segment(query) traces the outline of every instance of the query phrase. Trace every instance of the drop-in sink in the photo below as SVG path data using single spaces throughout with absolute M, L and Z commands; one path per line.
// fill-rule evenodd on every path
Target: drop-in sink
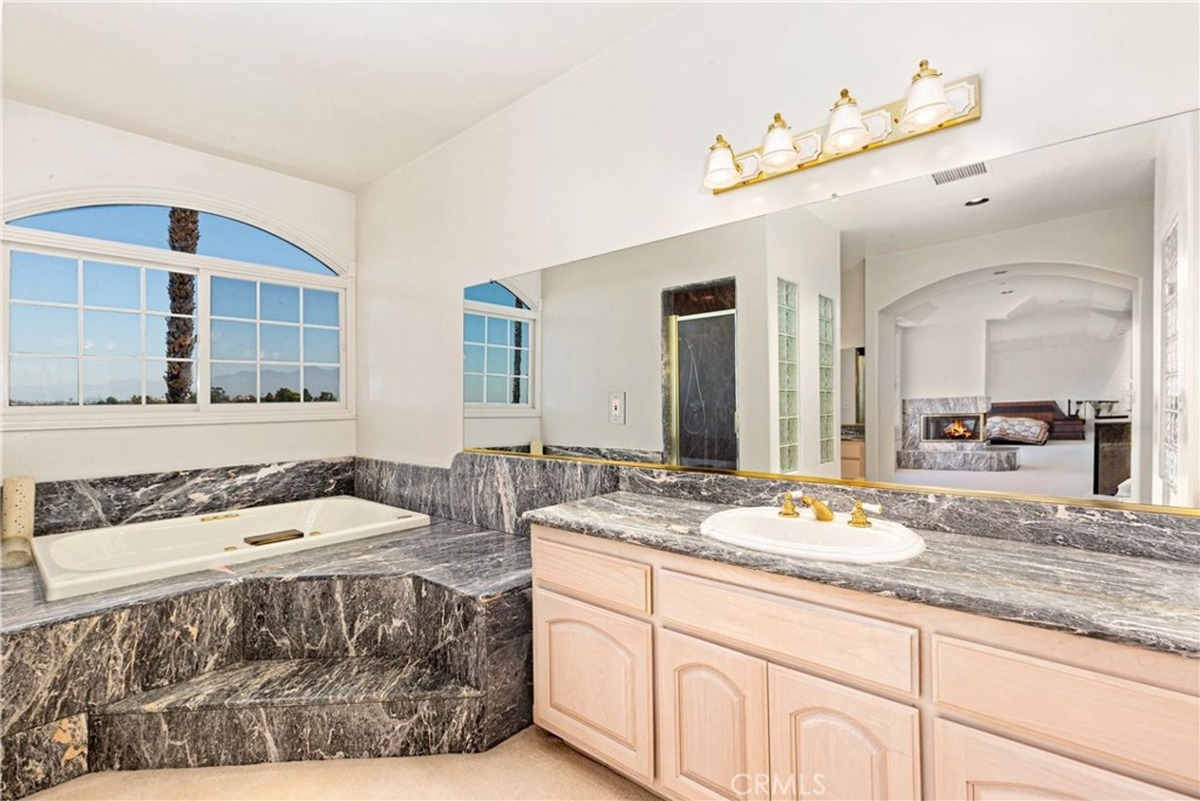
M 778 507 L 749 507 L 732 509 L 713 514 L 700 525 L 702 535 L 730 544 L 760 551 L 810 559 L 854 563 L 873 563 L 902 561 L 919 555 L 926 547 L 923 538 L 912 530 L 896 522 L 873 518 L 871 527 L 862 528 L 849 525 L 850 514 L 835 513 L 833 521 L 817 521 L 807 509 L 798 517 L 780 517 Z

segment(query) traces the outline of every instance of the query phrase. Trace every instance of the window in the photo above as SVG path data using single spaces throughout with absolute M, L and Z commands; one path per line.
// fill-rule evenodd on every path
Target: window
M 463 400 L 469 406 L 503 409 L 533 409 L 534 379 L 533 360 L 536 313 L 512 291 L 496 282 L 469 287 L 465 291 L 463 385 Z
M 347 282 L 303 250 L 260 229 L 217 215 L 191 212 L 191 252 L 167 252 L 170 209 L 154 206 L 94 206 L 36 215 L 11 222 L 4 227 L 5 327 L 8 339 L 5 426 L 67 413 L 61 407 L 123 407 L 172 408 L 210 420 L 247 412 L 249 405 L 347 412 L 344 325 L 347 305 Z

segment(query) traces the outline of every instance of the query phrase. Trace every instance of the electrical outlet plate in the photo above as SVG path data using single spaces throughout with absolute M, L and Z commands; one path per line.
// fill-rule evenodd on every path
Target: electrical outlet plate
M 608 420 L 610 424 L 619 425 L 625 425 L 626 421 L 626 393 L 622 391 L 608 393 Z

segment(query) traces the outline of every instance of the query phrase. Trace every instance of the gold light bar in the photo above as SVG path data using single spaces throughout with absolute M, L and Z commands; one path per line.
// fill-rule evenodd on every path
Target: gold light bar
M 945 84 L 945 96 L 952 109 L 951 117 L 928 127 L 907 131 L 900 122 L 908 99 L 904 98 L 863 112 L 862 117 L 870 135 L 869 141 L 859 149 L 838 153 L 823 149 L 826 125 L 792 136 L 798 155 L 799 163 L 779 171 L 765 171 L 761 165 L 763 152 L 761 147 L 735 154 L 733 160 L 739 173 L 745 177 L 730 185 L 711 189 L 714 195 L 818 166 L 836 160 L 977 120 L 981 118 L 980 76 L 974 75 Z M 713 147 L 728 146 L 722 137 L 718 137 L 718 145 Z M 920 77 L 927 72 L 927 64 L 923 62 Z

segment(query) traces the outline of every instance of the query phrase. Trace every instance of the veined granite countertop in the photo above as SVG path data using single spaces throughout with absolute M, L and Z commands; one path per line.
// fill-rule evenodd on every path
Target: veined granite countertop
M 919 557 L 899 563 L 862 565 L 808 560 L 755 551 L 711 540 L 699 534 L 700 523 L 711 514 L 733 507 L 699 501 L 618 492 L 526 512 L 523 518 L 532 523 L 904 600 L 969 612 L 1192 657 L 1200 657 L 1200 565 L 1083 551 L 1071 548 L 921 530 L 927 548 Z
M 35 567 L 5 570 L 0 577 L 0 633 L 8 633 L 39 625 L 81 618 L 112 610 L 252 579 L 280 578 L 414 575 L 472 597 L 485 598 L 530 583 L 529 539 L 434 517 L 430 526 L 256 560 L 55 601 L 46 601 Z

